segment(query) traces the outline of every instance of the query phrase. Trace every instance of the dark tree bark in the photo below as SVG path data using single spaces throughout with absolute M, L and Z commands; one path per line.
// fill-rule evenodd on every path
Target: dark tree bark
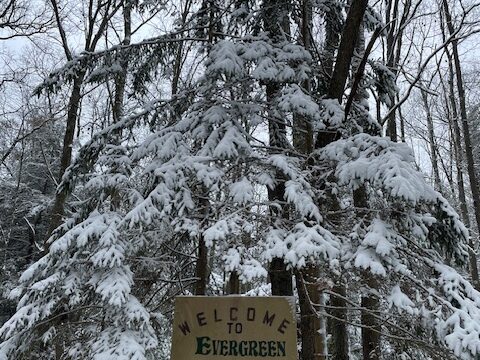
M 321 328 L 322 323 L 317 312 L 313 306 L 320 303 L 321 294 L 318 292 L 317 284 L 320 273 L 319 268 L 317 264 L 309 264 L 304 269 L 295 272 L 296 285 L 299 299 L 300 313 L 301 314 L 299 328 L 300 326 L 302 348 L 301 355 L 301 360 L 322 360 L 326 359 L 326 330 Z M 295 113 L 293 121 L 293 144 L 296 150 L 303 154 L 308 155 L 313 151 L 313 129 L 311 121 L 306 117 Z M 310 50 L 312 42 L 311 36 L 312 16 L 312 4 L 311 0 L 302 0 L 301 41 L 306 50 Z M 309 79 L 301 85 L 309 93 L 311 89 L 311 85 Z
M 387 65 L 389 69 L 393 69 L 395 65 L 394 48 L 395 50 L 395 32 L 397 20 L 398 12 L 398 8 L 399 0 L 389 0 L 387 4 L 386 17 L 386 21 L 388 25 L 387 37 L 386 41 L 387 49 Z M 387 134 L 391 139 L 391 140 L 396 142 L 398 137 L 397 133 L 396 114 L 393 110 L 388 117 L 387 124 Z M 391 105 L 393 108 L 395 99 L 391 99 L 392 103 Z M 392 6 L 393 8 L 393 14 L 392 11 Z M 391 17 L 392 19 L 390 23 Z
M 387 66 L 397 77 L 402 47 L 404 29 L 406 23 L 414 14 L 418 8 L 418 4 L 412 8 L 412 0 L 407 0 L 400 2 L 397 0 L 387 0 L 386 12 L 387 36 L 386 42 L 387 56 Z M 387 121 L 387 134 L 393 142 L 398 140 L 398 136 L 395 107 L 398 102 L 398 95 L 395 97 L 390 99 L 391 103 L 389 107 L 389 115 Z M 398 106 L 398 112 L 400 116 L 400 138 L 403 143 L 405 141 L 404 120 L 401 114 L 401 108 Z M 400 17 L 400 4 L 403 4 L 403 10 Z
M 205 241 L 202 235 L 200 235 L 198 243 L 197 258 L 195 275 L 196 277 L 195 287 L 194 291 L 195 295 L 206 295 L 207 284 L 208 280 L 208 249 L 205 244 Z
M 433 172 L 434 176 L 434 186 L 436 190 L 442 192 L 442 187 L 439 170 L 437 153 L 436 146 L 436 142 L 434 130 L 434 126 L 430 106 L 428 100 L 428 96 L 425 90 L 421 89 L 421 94 L 422 100 L 426 114 L 428 138 L 430 150 L 430 154 L 432 165 Z
M 114 122 L 118 122 L 123 114 L 124 97 L 127 77 L 128 64 L 129 64 L 128 58 L 123 58 L 120 63 L 122 70 L 115 78 L 115 92 L 112 110 Z M 131 18 L 131 1 L 125 1 L 123 13 L 124 23 L 124 39 L 121 43 L 126 46 L 130 44 L 131 40 L 132 27 Z
M 344 29 L 342 33 L 341 39 L 331 80 L 328 93 L 328 98 L 336 99 L 341 103 L 349 73 L 352 60 L 358 36 L 361 23 L 368 4 L 368 0 L 354 0 L 351 4 L 348 12 Z
M 380 306 L 378 297 L 374 294 L 379 285 L 377 279 L 370 272 L 366 271 L 362 274 L 362 281 L 368 290 L 361 297 L 361 307 L 364 309 L 361 314 L 361 322 L 362 326 L 361 330 L 362 346 L 363 360 L 376 360 L 380 359 L 381 351 L 380 343 L 381 339 L 380 335 L 381 327 L 372 312 L 378 311 Z M 365 209 L 369 208 L 368 194 L 364 185 L 353 192 L 354 205 L 356 209 L 357 218 L 362 219 L 364 229 L 370 223 L 369 214 Z
M 291 5 L 289 0 L 283 0 L 279 1 L 271 0 L 265 0 L 262 5 L 262 16 L 265 30 L 268 34 L 273 43 L 279 43 L 285 40 L 285 35 L 290 33 L 289 14 Z M 270 105 L 269 118 L 269 145 L 276 149 L 288 149 L 289 145 L 286 135 L 286 121 L 278 112 L 275 108 L 274 102 L 280 94 L 281 88 L 281 84 L 275 81 L 266 82 L 266 93 L 267 101 Z M 273 258 L 269 267 L 269 274 L 272 290 L 272 295 L 278 295 L 289 296 L 293 295 L 292 274 L 287 268 L 283 258 Z M 279 180 L 273 189 L 268 188 L 268 195 L 269 201 L 284 201 L 285 185 L 284 181 Z M 275 226 L 282 227 L 282 219 L 288 219 L 288 211 L 286 206 L 281 206 L 281 208 L 273 207 L 270 210 L 273 219 L 275 219 Z M 281 180 L 282 174 L 278 173 L 277 176 Z
M 76 125 L 82 97 L 81 91 L 85 76 L 85 72 L 81 71 L 74 80 L 72 90 L 67 108 L 66 126 L 58 178 L 59 184 L 72 159 L 72 148 Z M 89 2 L 89 14 L 86 26 L 87 26 L 85 46 L 85 50 L 91 52 L 95 51 L 96 47 L 113 15 L 121 8 L 121 2 L 113 4 L 112 0 L 107 0 L 97 5 L 105 11 L 93 11 L 94 2 Z M 48 243 L 46 242 L 53 232 L 62 222 L 65 211 L 65 205 L 69 191 L 72 190 L 64 187 L 57 191 L 51 214 L 50 222 L 45 240 L 45 249 L 48 250 Z M 72 52 L 69 46 L 59 10 L 57 0 L 50 0 L 54 13 L 66 58 L 69 62 L 73 59 Z M 93 30 L 98 23 L 97 32 Z
M 240 281 L 238 273 L 236 271 L 232 271 L 230 274 L 228 284 L 227 293 L 230 294 L 240 294 Z
M 356 0 L 351 2 L 350 8 L 347 15 L 345 26 L 343 30 L 337 54 L 335 65 L 330 82 L 327 98 L 336 99 L 341 103 L 346 83 L 349 76 L 350 70 L 364 15 L 368 4 L 368 0 Z M 333 308 L 330 312 L 332 319 L 329 323 L 330 331 L 332 336 L 333 348 L 329 352 L 333 354 L 333 358 L 340 360 L 345 360 L 349 359 L 348 334 L 346 323 L 347 318 L 345 297 L 346 293 L 346 286 L 340 282 L 340 279 L 337 279 L 333 291 L 341 296 L 332 296 L 331 301 Z M 337 129 L 328 127 L 326 131 L 319 131 L 316 139 L 315 146 L 316 150 L 322 148 L 334 141 L 340 136 Z M 332 193 L 330 199 L 330 209 L 338 208 L 338 201 Z
M 379 302 L 377 297 L 373 294 L 369 294 L 365 296 L 362 296 L 361 303 L 361 307 L 370 310 L 368 311 L 363 311 L 361 315 L 361 322 L 363 326 L 361 331 L 362 335 L 362 344 L 363 360 L 376 360 L 380 359 L 381 353 L 380 342 L 381 328 L 376 317 L 369 311 L 374 311 L 379 308 Z M 374 277 L 370 274 L 364 275 L 364 282 L 366 279 L 366 284 L 372 289 L 378 288 L 378 283 Z
M 346 284 L 343 284 L 341 279 L 336 279 L 336 283 L 332 290 L 336 295 L 331 295 L 330 305 L 333 307 L 330 313 L 333 318 L 329 322 L 329 332 L 332 338 L 331 342 L 332 344 L 331 349 L 329 345 L 329 353 L 333 359 L 340 360 L 349 360 L 349 346 L 348 333 L 346 324 L 347 318 L 347 304 L 345 300 L 346 294 Z
M 300 311 L 301 317 L 299 326 L 301 335 L 302 350 L 300 359 L 304 360 L 327 360 L 326 330 L 324 324 L 315 310 L 314 312 L 314 307 L 322 303 L 318 284 L 320 272 L 318 267 L 313 263 L 300 271 L 296 271 L 295 275 L 297 292 L 298 292 Z
M 60 163 L 60 167 L 58 177 L 59 184 L 72 159 L 72 148 L 78 114 L 82 95 L 81 96 L 81 91 L 85 75 L 86 74 L 82 72 L 73 82 L 72 92 L 67 107 L 68 107 L 65 132 L 63 142 L 63 146 Z M 62 222 L 65 209 L 65 204 L 68 194 L 68 189 L 62 188 L 57 191 L 53 207 L 51 213 L 51 218 L 45 240 L 47 240 L 53 232 Z M 45 241 L 45 248 L 48 249 L 49 244 Z
M 375 291 L 378 287 L 377 279 L 369 272 L 365 271 L 362 275 L 362 283 L 369 290 L 361 296 L 361 307 L 365 309 L 361 314 L 361 319 L 362 327 L 361 331 L 362 339 L 362 349 L 364 360 L 375 360 L 380 358 L 380 327 L 372 312 L 378 311 L 379 307 L 379 300 L 375 295 Z M 371 214 L 365 210 L 369 208 L 369 199 L 367 189 L 364 184 L 353 192 L 353 200 L 357 219 L 360 223 L 360 228 L 366 232 L 366 228 L 370 225 Z M 359 30 L 356 52 L 362 58 L 361 62 L 355 61 L 352 67 L 356 76 L 354 81 L 354 85 L 363 77 L 364 71 L 364 62 L 373 45 L 375 38 L 373 35 L 366 50 L 365 45 L 365 38 L 363 25 Z M 364 87 L 359 86 L 358 91 L 354 88 L 352 90 L 353 94 L 353 103 L 357 104 L 357 123 L 368 124 L 369 109 L 365 107 L 368 102 L 368 93 Z M 377 137 L 380 133 L 380 126 L 362 126 L 364 132 Z

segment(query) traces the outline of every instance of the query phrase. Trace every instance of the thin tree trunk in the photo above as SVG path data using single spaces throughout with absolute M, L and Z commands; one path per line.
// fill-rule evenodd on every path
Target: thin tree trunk
M 323 297 L 318 288 L 318 282 L 320 273 L 317 265 L 313 264 L 295 273 L 296 284 L 299 300 L 300 311 L 301 317 L 299 326 L 301 335 L 301 342 L 302 346 L 301 357 L 302 360 L 327 360 L 326 327 L 324 319 L 319 317 L 313 307 L 324 302 Z
M 412 17 L 417 8 L 418 7 L 414 7 L 413 12 L 410 14 L 412 4 L 411 0 L 402 1 L 403 9 L 401 18 L 399 15 L 399 0 L 388 0 L 386 8 L 387 38 L 386 42 L 387 52 L 387 67 L 397 76 L 402 47 L 404 27 L 408 19 Z M 392 110 L 390 113 L 387 120 L 387 134 L 395 143 L 398 139 L 396 115 L 396 111 Z M 400 118 L 400 138 L 402 142 L 405 142 L 404 118 L 401 114 L 401 107 L 399 107 L 398 111 Z M 396 97 L 391 98 L 391 103 L 389 107 L 389 110 L 393 109 L 398 101 L 398 93 Z
M 325 42 L 321 57 L 322 72 L 321 77 L 319 80 L 319 88 L 321 96 L 325 95 L 328 91 L 329 86 L 333 71 L 335 60 L 335 52 L 336 52 L 340 41 L 340 37 L 342 28 L 342 24 L 338 13 L 339 9 L 332 7 L 325 13 Z
M 128 65 L 128 58 L 121 59 L 120 65 L 122 69 L 115 79 L 115 93 L 113 105 L 112 109 L 113 117 L 114 122 L 118 122 L 123 114 L 124 96 L 126 84 Z M 131 40 L 131 5 L 130 1 L 125 1 L 123 14 L 124 20 L 124 39 L 122 44 L 126 46 L 130 44 Z
M 456 201 L 458 205 L 454 180 L 454 174 L 453 167 L 456 162 L 455 158 L 456 154 L 456 141 L 453 127 L 452 116 L 452 112 L 450 100 L 450 88 L 446 85 L 443 77 L 440 77 L 440 83 L 442 87 L 442 94 L 444 105 L 445 117 L 448 121 L 449 137 L 448 143 L 449 145 L 449 161 L 443 160 L 441 155 L 438 151 L 438 157 L 442 165 L 442 167 L 447 178 L 452 196 Z M 437 63 L 437 69 L 439 73 L 441 69 L 440 63 Z M 451 75 L 453 80 L 453 76 L 454 75 L 449 73 L 448 71 L 447 82 Z M 440 14 L 440 20 L 442 20 Z M 454 102 L 455 107 L 455 101 L 453 98 Z
M 194 291 L 195 295 L 206 295 L 207 284 L 208 274 L 208 249 L 206 246 L 205 241 L 203 235 L 200 235 L 199 237 L 197 255 L 196 270 L 195 274 L 196 278 L 195 287 Z
M 127 74 L 129 63 L 128 58 L 122 58 L 119 62 L 121 69 L 120 73 L 115 78 L 115 91 L 112 106 L 112 115 L 114 123 L 118 123 L 124 114 L 124 100 L 127 78 Z M 124 28 L 124 37 L 122 44 L 126 46 L 130 44 L 131 40 L 132 25 L 131 22 L 131 4 L 129 1 L 125 1 L 123 10 Z M 121 199 L 118 191 L 115 189 L 111 191 L 111 209 L 117 209 L 120 205 Z M 123 130 L 119 129 L 114 132 L 115 136 L 114 142 L 119 145 L 121 141 L 122 131 Z M 116 171 L 119 169 L 112 169 L 112 171 Z
M 477 229 L 480 229 L 480 191 L 477 177 L 475 171 L 470 131 L 468 121 L 466 106 L 465 91 L 463 83 L 462 71 L 458 51 L 458 40 L 453 38 L 452 42 L 453 62 L 455 69 L 461 117 L 467 167 L 467 171 L 469 179 L 473 202 L 475 217 L 477 225 Z M 477 289 L 480 289 L 478 269 L 475 248 L 475 243 L 472 238 L 470 241 L 470 262 L 472 281 Z M 443 7 L 448 30 L 451 36 L 455 33 L 447 0 L 443 0 Z
M 466 199 L 463 175 L 463 152 L 461 134 L 460 128 L 458 122 L 458 113 L 456 100 L 455 96 L 454 81 L 455 74 L 454 73 L 452 56 L 448 48 L 445 48 L 448 61 L 448 91 L 449 95 L 448 98 L 451 109 L 451 117 L 449 117 L 449 121 L 452 127 L 453 138 L 454 142 L 456 171 L 457 175 L 457 185 L 459 192 L 460 211 L 461 211 L 462 220 L 466 226 L 470 229 L 470 221 Z M 441 18 L 441 24 L 443 24 L 443 19 Z M 444 34 L 442 38 L 446 38 Z
M 436 146 L 436 142 L 435 138 L 433 121 L 430 107 L 428 101 L 428 97 L 426 91 L 421 90 L 421 94 L 424 107 L 426 114 L 427 126 L 428 136 L 432 166 L 434 177 L 434 186 L 437 191 L 442 192 L 442 185 L 440 179 Z
M 386 21 L 388 25 L 388 29 L 386 42 L 387 46 L 387 66 L 392 72 L 395 66 L 395 34 L 398 12 L 399 0 L 389 0 L 387 6 L 387 12 Z M 387 134 L 391 140 L 396 142 L 398 137 L 397 131 L 396 116 L 396 112 L 392 111 L 389 116 L 387 122 Z M 390 108 L 395 107 L 395 98 L 391 98 Z M 393 5 L 393 13 L 391 13 L 392 9 Z
M 195 269 L 195 273 L 196 281 L 194 285 L 194 295 L 206 295 L 209 279 L 210 274 L 209 267 L 209 250 L 206 245 L 203 233 L 199 234 L 198 238 L 197 259 Z M 203 217 L 203 222 L 207 223 L 210 212 L 210 203 L 208 199 L 208 192 L 205 186 L 199 186 L 199 190 L 198 190 L 201 195 L 200 199 L 198 201 L 198 206 Z
M 447 50 L 447 56 L 449 63 L 449 99 L 452 112 L 450 120 L 453 132 L 454 145 L 455 153 L 456 177 L 459 197 L 460 211 L 464 224 L 470 229 L 471 226 L 466 197 L 463 173 L 463 156 L 464 156 L 462 144 L 461 132 L 458 120 L 458 111 L 455 97 L 454 82 L 453 60 L 450 53 Z M 469 255 L 471 261 L 475 258 L 475 254 L 470 252 Z M 474 268 L 471 264 L 470 267 L 471 272 Z

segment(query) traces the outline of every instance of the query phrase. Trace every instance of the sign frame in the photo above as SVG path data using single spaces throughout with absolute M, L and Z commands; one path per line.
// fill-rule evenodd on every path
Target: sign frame
M 175 300 L 175 307 L 171 353 L 171 360 L 216 360 L 220 359 L 231 360 L 248 359 L 255 360 L 280 358 L 286 360 L 298 360 L 296 313 L 295 297 L 280 296 L 254 297 L 233 295 L 231 296 L 177 296 Z

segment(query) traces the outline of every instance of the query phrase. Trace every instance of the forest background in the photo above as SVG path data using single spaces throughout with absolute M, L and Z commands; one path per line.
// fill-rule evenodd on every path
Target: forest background
M 295 295 L 297 302 L 300 359 L 476 359 L 480 353 L 480 288 L 477 260 L 480 219 L 480 98 L 477 60 L 480 25 L 480 2 L 450 0 L 227 0 L 85 0 L 78 2 L 59 0 L 4 0 L 0 2 L 0 320 L 0 359 L 169 359 L 173 299 L 178 295 Z

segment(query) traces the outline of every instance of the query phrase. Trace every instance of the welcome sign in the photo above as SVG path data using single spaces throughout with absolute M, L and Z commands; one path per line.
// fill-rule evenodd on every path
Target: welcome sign
M 175 303 L 171 360 L 187 360 L 250 359 L 254 360 L 280 358 L 286 360 L 297 360 L 295 309 L 292 298 L 286 297 L 247 297 L 235 296 L 219 297 L 194 296 L 190 297 L 177 297 Z

